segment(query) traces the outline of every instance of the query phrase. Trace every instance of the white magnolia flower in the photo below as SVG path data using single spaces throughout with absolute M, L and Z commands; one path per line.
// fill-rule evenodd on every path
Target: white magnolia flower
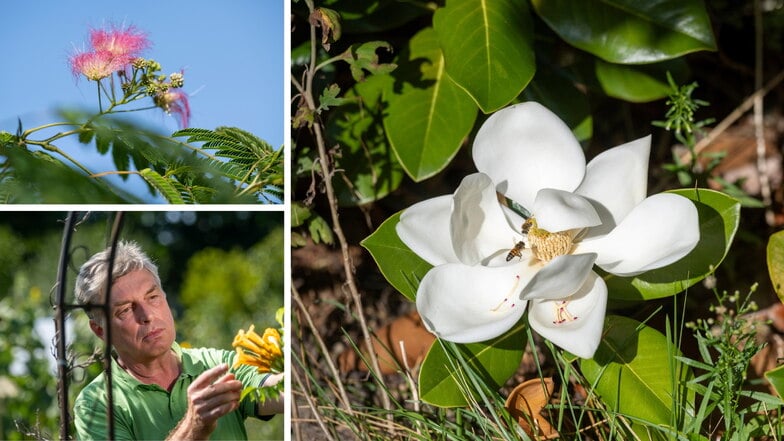
M 440 338 L 460 343 L 484 341 L 503 334 L 518 322 L 528 305 L 530 327 L 555 344 L 582 358 L 592 358 L 601 338 L 607 299 L 607 286 L 592 269 L 594 264 L 611 274 L 631 276 L 675 262 L 689 253 L 699 241 L 698 211 L 690 200 L 674 194 L 659 194 L 646 198 L 650 136 L 605 151 L 586 164 L 582 149 L 566 124 L 539 103 L 529 102 L 502 109 L 491 116 L 478 131 L 473 148 L 473 156 L 479 172 L 465 177 L 454 194 L 426 200 L 404 210 L 396 229 L 401 241 L 434 266 L 420 282 L 415 303 L 427 327 Z M 499 203 L 499 193 L 525 207 L 532 214 L 528 220 Z

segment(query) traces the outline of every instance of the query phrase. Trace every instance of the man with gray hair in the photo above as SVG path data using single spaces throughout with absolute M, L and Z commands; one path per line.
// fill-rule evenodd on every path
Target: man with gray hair
M 249 416 L 265 419 L 283 411 L 283 397 L 257 404 L 249 400 L 238 400 L 243 387 L 269 386 L 283 380 L 281 375 L 259 374 L 254 367 L 242 366 L 231 373 L 228 368 L 235 362 L 236 352 L 208 348 L 193 349 L 181 348 L 175 341 L 174 320 L 159 278 L 157 267 L 136 243 L 119 242 L 112 266 L 112 282 L 108 318 L 94 305 L 104 304 L 110 254 L 110 248 L 95 254 L 81 268 L 76 281 L 75 292 L 77 300 L 88 312 L 90 328 L 100 338 L 105 340 L 107 328 L 111 331 L 115 439 L 247 439 L 243 420 Z M 108 439 L 106 418 L 108 405 L 105 390 L 105 378 L 103 372 L 81 391 L 74 406 L 77 439 Z

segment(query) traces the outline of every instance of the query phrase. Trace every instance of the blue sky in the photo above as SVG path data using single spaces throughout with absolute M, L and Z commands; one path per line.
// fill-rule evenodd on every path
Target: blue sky
M 18 1 L 2 2 L 0 12 L 4 18 L 0 31 L 3 65 L 0 71 L 0 130 L 16 132 L 18 116 L 26 129 L 57 120 L 54 111 L 59 108 L 97 109 L 96 84 L 83 78 L 76 80 L 69 69 L 68 58 L 76 49 L 89 48 L 89 29 L 114 23 L 132 25 L 147 33 L 153 45 L 143 54 L 161 63 L 165 74 L 185 70 L 185 91 L 190 95 L 191 127 L 215 128 L 219 126 L 235 126 L 254 133 L 276 148 L 282 146 L 284 141 L 284 52 L 284 0 L 229 0 L 220 2 L 212 0 L 136 0 L 132 1 L 72 0 Z M 72 152 L 96 171 L 112 170 L 112 164 L 89 148 L 69 140 L 57 146 Z M 178 129 L 176 118 L 155 109 L 136 114 L 144 121 L 166 134 Z

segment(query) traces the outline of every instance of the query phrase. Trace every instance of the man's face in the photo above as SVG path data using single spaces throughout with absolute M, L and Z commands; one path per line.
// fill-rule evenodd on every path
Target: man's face
M 116 279 L 112 287 L 110 302 L 111 306 L 108 322 L 112 331 L 112 343 L 123 361 L 127 363 L 142 363 L 152 361 L 169 351 L 175 337 L 173 317 L 164 293 L 156 283 L 155 279 L 149 271 L 143 269 L 130 272 Z M 104 330 L 97 326 L 93 328 L 98 336 L 104 339 Z

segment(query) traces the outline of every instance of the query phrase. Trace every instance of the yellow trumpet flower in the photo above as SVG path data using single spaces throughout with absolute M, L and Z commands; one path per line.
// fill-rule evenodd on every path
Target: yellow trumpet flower
M 234 339 L 232 346 L 236 349 L 237 355 L 233 368 L 243 365 L 255 366 L 259 372 L 265 373 L 273 371 L 280 372 L 282 369 L 282 362 L 281 337 L 278 331 L 273 328 L 267 328 L 261 336 L 254 331 L 254 325 L 251 324 L 247 332 L 240 329 Z

